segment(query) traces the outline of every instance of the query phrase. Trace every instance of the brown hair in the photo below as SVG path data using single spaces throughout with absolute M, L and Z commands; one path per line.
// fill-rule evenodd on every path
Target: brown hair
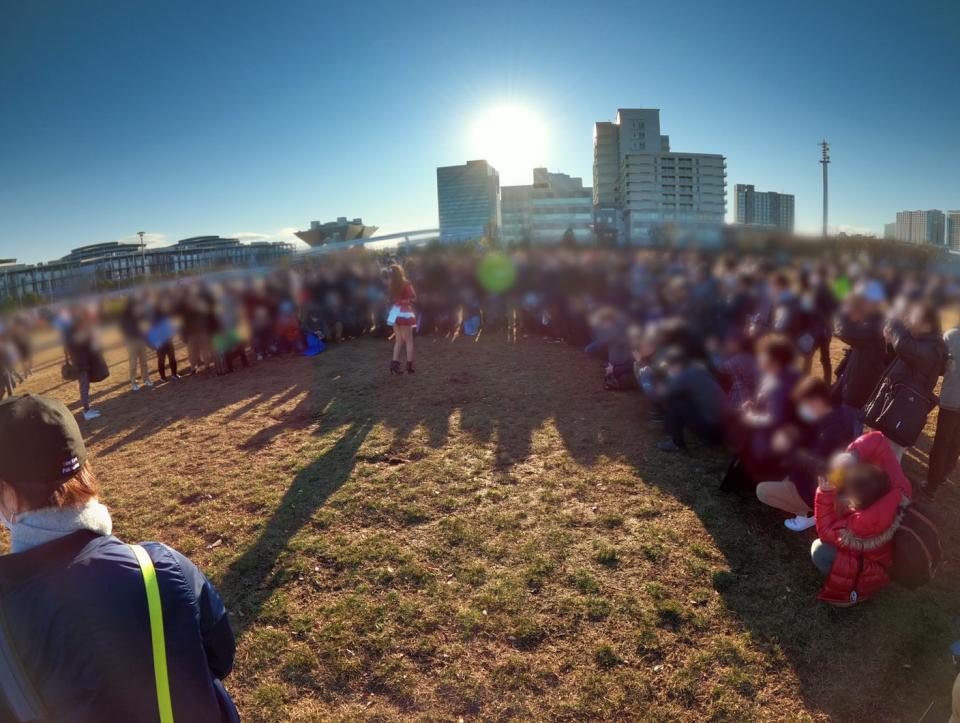
M 757 353 L 761 354 L 765 353 L 769 358 L 783 368 L 789 367 L 793 363 L 795 356 L 795 347 L 788 337 L 782 334 L 776 333 L 772 333 L 764 336 L 760 339 L 757 345 Z
M 890 490 L 891 484 L 889 477 L 883 470 L 873 464 L 859 463 L 853 465 L 844 471 L 844 481 L 843 488 L 839 497 L 853 510 L 862 510 L 871 506 Z
M 792 399 L 796 403 L 809 399 L 818 398 L 829 404 L 831 394 L 831 390 L 828 384 L 821 378 L 810 376 L 806 376 L 799 381 L 794 388 L 792 394 Z
M 84 464 L 77 473 L 63 482 L 51 491 L 47 488 L 39 488 L 32 486 L 12 486 L 21 502 L 29 509 L 80 507 L 92 499 L 97 497 L 99 492 L 97 480 L 88 462 Z
M 400 264 L 393 264 L 390 268 L 390 276 L 389 287 L 391 296 L 395 299 L 400 296 L 403 288 L 407 281 L 403 268 Z

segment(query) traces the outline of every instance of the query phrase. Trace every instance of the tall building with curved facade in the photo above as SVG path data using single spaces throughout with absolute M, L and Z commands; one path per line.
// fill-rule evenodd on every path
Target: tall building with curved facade
M 498 172 L 486 160 L 470 160 L 466 164 L 436 168 L 440 242 L 445 243 L 463 242 L 484 239 L 498 239 L 500 235 L 501 217 L 501 198 Z

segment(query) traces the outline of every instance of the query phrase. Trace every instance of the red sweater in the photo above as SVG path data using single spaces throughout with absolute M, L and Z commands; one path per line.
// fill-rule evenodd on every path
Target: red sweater
M 837 554 L 829 574 L 818 596 L 822 600 L 838 605 L 851 605 L 867 600 L 886 586 L 889 581 L 888 570 L 892 563 L 893 536 L 900 524 L 902 513 L 912 494 L 911 486 L 887 440 L 881 432 L 875 431 L 863 435 L 849 445 L 848 450 L 856 455 L 859 461 L 876 465 L 885 471 L 891 480 L 891 490 L 865 510 L 841 513 L 836 510 L 836 490 L 818 490 L 815 501 L 816 527 L 820 540 L 837 548 Z

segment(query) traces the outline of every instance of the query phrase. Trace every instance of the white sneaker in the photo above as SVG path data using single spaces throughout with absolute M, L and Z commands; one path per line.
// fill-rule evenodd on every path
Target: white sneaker
M 101 411 L 94 409 L 88 409 L 83 412 L 83 416 L 86 421 L 89 421 L 97 418 L 101 416 Z
M 140 391 L 140 386 L 135 382 L 133 382 L 131 386 L 132 392 L 136 392 Z
M 790 530 L 796 532 L 802 532 L 815 526 L 816 523 L 814 515 L 798 515 L 798 516 L 785 520 L 784 523 L 785 527 Z
M 144 381 L 142 386 L 148 388 L 152 388 L 154 385 L 152 381 L 148 379 Z

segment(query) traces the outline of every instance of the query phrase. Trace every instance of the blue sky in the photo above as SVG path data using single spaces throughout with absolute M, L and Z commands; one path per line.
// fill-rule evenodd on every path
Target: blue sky
M 126 238 L 144 229 L 156 243 L 207 233 L 283 239 L 312 220 L 359 215 L 386 231 L 436 226 L 435 167 L 467 160 L 471 125 L 489 108 L 506 102 L 523 105 L 541 118 L 545 132 L 543 165 L 591 180 L 593 121 L 612 119 L 618 107 L 658 107 L 673 149 L 727 155 L 730 188 L 738 181 L 796 194 L 798 231 L 815 231 L 820 220 L 819 138 L 831 141 L 831 222 L 839 227 L 877 231 L 904 208 L 960 208 L 960 3 L 832 0 L 828 2 L 522 2 L 240 2 L 131 0 L 88 2 L 2 0 L 0 13 L 0 255 L 35 261 L 56 257 L 81 244 Z

